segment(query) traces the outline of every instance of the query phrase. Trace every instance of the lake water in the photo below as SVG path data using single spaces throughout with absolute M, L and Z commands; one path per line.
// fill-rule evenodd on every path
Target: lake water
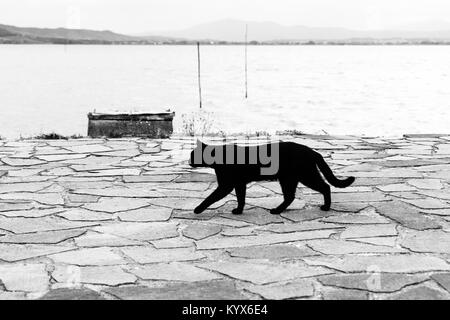
M 248 78 L 249 98 L 244 100 L 244 46 L 201 46 L 203 109 L 214 113 L 214 128 L 228 132 L 246 132 L 294 129 L 309 133 L 354 134 L 374 136 L 394 136 L 406 133 L 450 133 L 450 46 L 248 46 Z M 196 46 L 105 46 L 1 45 L 0 50 L 0 136 L 10 138 L 24 137 L 54 131 L 66 135 L 87 133 L 87 112 L 92 111 L 121 110 L 158 111 L 170 108 L 176 112 L 174 123 L 176 131 L 182 127 L 181 114 L 198 110 L 197 63 Z

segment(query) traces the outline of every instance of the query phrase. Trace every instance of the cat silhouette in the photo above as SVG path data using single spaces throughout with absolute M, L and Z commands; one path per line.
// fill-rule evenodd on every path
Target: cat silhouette
M 320 154 L 307 146 L 292 142 L 276 142 L 268 144 L 252 146 L 239 146 L 235 144 L 215 145 L 207 145 L 197 139 L 197 146 L 191 151 L 189 163 L 191 167 L 209 167 L 215 170 L 218 186 L 203 202 L 194 209 L 195 214 L 201 213 L 214 203 L 222 199 L 234 190 L 237 198 L 238 206 L 232 210 L 232 214 L 242 214 L 245 205 L 246 189 L 247 184 L 254 181 L 268 181 L 279 180 L 284 199 L 280 205 L 270 210 L 270 214 L 281 214 L 294 201 L 298 182 L 322 194 L 324 198 L 324 203 L 320 210 L 329 211 L 331 203 L 331 193 L 330 186 L 325 182 L 320 173 L 321 172 L 327 181 L 335 187 L 342 188 L 349 187 L 355 180 L 354 176 L 342 180 L 337 178 Z

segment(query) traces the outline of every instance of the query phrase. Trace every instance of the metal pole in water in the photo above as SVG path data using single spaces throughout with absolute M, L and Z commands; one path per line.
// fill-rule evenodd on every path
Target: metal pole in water
M 245 37 L 245 99 L 247 99 L 248 95 L 248 87 L 247 64 L 247 47 L 248 43 L 247 39 L 248 35 L 248 24 L 246 24 Z
M 202 107 L 202 101 L 201 84 L 201 77 L 200 70 L 201 72 L 200 65 L 200 42 L 197 42 L 198 64 L 198 77 L 199 95 L 199 102 L 200 110 Z

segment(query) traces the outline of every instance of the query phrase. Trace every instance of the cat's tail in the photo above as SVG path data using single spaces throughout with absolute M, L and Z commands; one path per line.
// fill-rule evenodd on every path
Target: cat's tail
M 349 186 L 355 181 L 355 177 L 352 176 L 342 180 L 339 179 L 335 176 L 330 168 L 323 158 L 320 154 L 317 154 L 316 163 L 318 167 L 328 182 L 335 187 L 340 188 L 345 188 Z

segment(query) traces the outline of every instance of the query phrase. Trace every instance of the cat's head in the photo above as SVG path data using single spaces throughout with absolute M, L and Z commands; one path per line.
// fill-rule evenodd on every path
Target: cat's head
M 203 157 L 203 153 L 207 145 L 202 142 L 198 140 L 197 139 L 196 146 L 192 151 L 190 155 L 189 164 L 192 167 L 207 167 L 211 165 L 206 164 Z

